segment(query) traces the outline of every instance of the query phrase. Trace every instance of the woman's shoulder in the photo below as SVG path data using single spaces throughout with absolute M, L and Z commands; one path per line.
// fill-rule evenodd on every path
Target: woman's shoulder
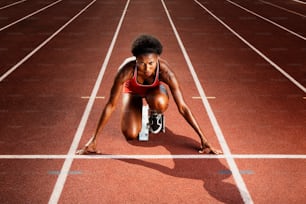
M 136 57 L 132 56 L 134 57 L 129 57 L 125 59 L 121 65 L 119 66 L 119 70 L 129 68 L 131 68 L 132 67 L 133 69 L 136 64 Z
M 136 57 L 134 56 L 126 58 L 123 62 L 123 64 L 127 64 L 134 63 L 134 65 L 136 61 Z
M 127 57 L 119 67 L 117 75 L 117 79 L 123 80 L 124 81 L 132 77 L 134 72 L 134 70 L 136 63 L 136 58 L 134 57 Z
M 166 60 L 162 58 L 159 59 L 160 72 L 162 73 L 171 74 L 173 73 L 172 69 L 167 60 Z
M 174 74 L 171 68 L 170 67 L 169 63 L 164 59 L 160 58 L 159 60 L 160 66 L 160 80 L 166 83 L 167 84 L 173 79 L 174 75 Z
M 161 58 L 159 58 L 159 63 L 161 68 L 169 69 L 169 64 L 165 59 Z

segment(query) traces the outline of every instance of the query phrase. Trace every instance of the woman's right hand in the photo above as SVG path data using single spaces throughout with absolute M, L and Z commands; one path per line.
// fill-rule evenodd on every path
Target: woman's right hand
M 97 150 L 96 146 L 97 146 L 96 138 L 93 136 L 82 149 L 77 150 L 76 154 L 79 155 L 95 154 L 100 154 L 102 153 L 98 150 Z

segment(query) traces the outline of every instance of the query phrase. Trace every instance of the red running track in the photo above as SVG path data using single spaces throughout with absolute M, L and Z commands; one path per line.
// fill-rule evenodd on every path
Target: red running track
M 0 78 L 15 66 L 15 69 L 0 81 L 0 161 L 0 203 L 193 203 L 305 203 L 306 171 L 305 161 L 306 157 L 306 107 L 305 103 L 306 65 L 305 20 L 306 8 L 304 4 L 293 1 L 268 0 L 262 1 L 170 1 L 136 0 L 96 1 L 85 9 L 91 0 L 76 1 L 64 0 L 0 32 Z M 120 109 L 119 105 L 97 141 L 103 156 L 74 156 L 73 152 L 86 143 L 94 129 L 103 107 L 117 69 L 124 59 L 130 55 L 130 43 L 139 33 L 148 33 L 158 36 L 164 45 L 163 57 L 167 59 L 177 76 L 186 100 L 211 143 L 224 151 L 224 155 L 218 156 L 197 154 L 196 150 L 199 145 L 197 136 L 179 115 L 172 100 L 165 116 L 167 129 L 165 134 L 151 135 L 149 142 L 126 142 L 119 129 Z M 56 1 L 42 1 L 24 1 L 4 9 L 0 9 L 0 28 Z M 209 106 L 199 99 L 202 88 L 208 98 Z M 15 2 L 5 0 L 0 2 L 0 8 Z M 292 79 L 279 72 L 277 66 L 289 75 Z M 87 99 L 89 95 L 98 96 L 95 101 Z M 95 84 L 99 76 L 103 76 L 101 84 Z M 171 26 L 166 10 L 173 21 Z M 194 69 L 196 77 L 189 71 Z M 173 25 L 178 33 L 173 33 Z M 34 50 L 43 43 L 40 49 Z M 91 90 L 98 88 L 96 93 Z

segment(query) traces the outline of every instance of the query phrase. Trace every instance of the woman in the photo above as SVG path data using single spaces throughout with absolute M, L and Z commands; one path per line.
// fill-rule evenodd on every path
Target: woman
M 205 153 L 220 154 L 222 152 L 213 148 L 208 142 L 201 130 L 198 124 L 184 100 L 177 80 L 173 72 L 165 60 L 160 57 L 162 50 L 162 46 L 158 39 L 149 35 L 141 35 L 133 42 L 131 51 L 134 57 L 129 58 L 121 65 L 112 85 L 110 97 L 106 105 L 98 122 L 97 127 L 93 136 L 83 148 L 76 153 L 80 154 L 99 153 L 96 148 L 96 141 L 98 133 L 103 129 L 116 106 L 121 92 L 123 92 L 123 100 L 122 111 L 121 130 L 127 140 L 137 139 L 142 126 L 142 107 L 144 98 L 149 106 L 150 112 L 151 131 L 155 133 L 159 132 L 162 128 L 163 112 L 167 110 L 169 98 L 165 84 L 169 87 L 179 111 L 185 119 L 197 133 L 201 141 L 200 153 Z

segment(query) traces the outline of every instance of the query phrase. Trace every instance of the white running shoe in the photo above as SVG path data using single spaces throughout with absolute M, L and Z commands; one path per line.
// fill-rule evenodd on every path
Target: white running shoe
M 156 134 L 160 132 L 165 132 L 165 119 L 163 114 L 161 113 L 151 112 L 149 119 L 150 128 L 150 132 L 154 134 Z

